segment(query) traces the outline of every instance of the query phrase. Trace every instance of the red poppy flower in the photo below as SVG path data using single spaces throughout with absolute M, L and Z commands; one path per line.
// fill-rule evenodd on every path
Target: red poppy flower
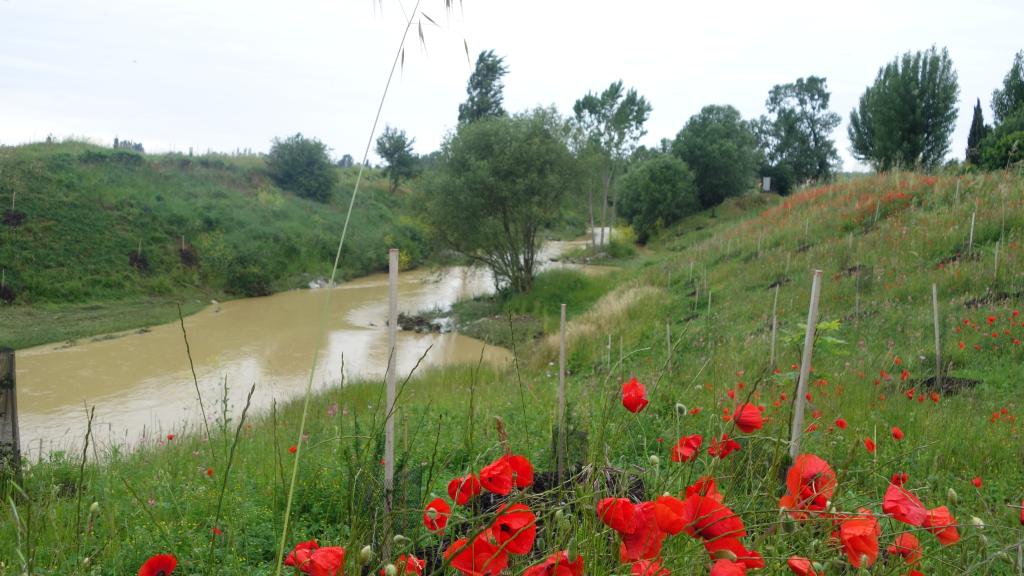
M 578 556 L 574 561 L 570 562 L 566 551 L 558 551 L 551 555 L 543 562 L 530 567 L 521 576 L 583 576 L 583 570 L 584 562 L 582 556 Z
M 308 562 L 312 552 L 320 547 L 315 539 L 308 541 L 298 543 L 290 553 L 284 558 L 284 565 L 297 567 L 305 565 Z
M 139 569 L 138 576 L 168 576 L 172 574 L 177 564 L 176 558 L 170 554 L 158 554 L 147 559 Z
M 214 474 L 214 470 L 212 467 L 208 467 L 206 470 L 206 474 L 208 477 L 212 477 Z
M 913 494 L 895 483 L 890 483 L 884 496 L 882 510 L 898 521 L 917 527 L 924 527 L 928 517 L 928 511 L 920 500 Z
M 534 470 L 532 464 L 526 457 L 519 455 L 507 455 L 503 457 L 507 461 L 513 472 L 513 478 L 515 487 L 522 489 L 532 485 L 534 480 Z
M 649 402 L 646 394 L 646 390 L 643 384 L 634 377 L 622 385 L 622 403 L 625 408 L 633 413 L 637 413 L 644 409 Z
M 425 568 L 426 564 L 424 560 L 418 558 L 413 555 L 409 555 L 401 554 L 396 560 L 395 565 L 398 571 L 398 576 L 420 576 Z M 386 570 L 382 568 L 380 571 L 380 576 L 386 576 Z
M 637 517 L 636 505 L 626 498 L 604 498 L 598 502 L 597 509 L 598 515 L 602 522 L 620 534 L 627 534 L 635 531 L 637 524 Z
M 699 453 L 703 439 L 700 433 L 680 438 L 677 444 L 673 447 L 671 457 L 672 461 L 677 462 L 688 462 L 695 459 Z
M 845 430 L 848 426 L 848 424 L 846 420 L 842 418 L 838 418 L 835 422 L 836 427 L 841 428 L 839 429 Z
M 508 556 L 506 552 L 502 551 L 489 540 L 486 533 L 476 536 L 471 543 L 466 539 L 459 539 L 449 546 L 444 553 L 444 557 L 450 560 L 450 565 L 465 576 L 498 576 L 508 565 Z
M 333 547 L 323 547 L 316 550 L 310 555 L 309 560 L 305 567 L 300 567 L 301 571 L 312 576 L 343 576 L 343 571 L 345 551 L 342 547 L 335 546 Z
M 684 530 L 691 536 L 706 539 L 715 539 L 725 537 L 741 537 L 747 534 L 741 518 L 721 502 L 712 497 L 695 495 L 687 497 L 680 512 L 685 523 Z
M 714 562 L 709 574 L 711 576 L 745 576 L 747 573 L 747 567 L 742 563 L 736 562 L 726 559 L 719 559 Z
M 724 552 L 728 553 L 726 557 L 735 559 L 734 561 L 742 563 L 748 569 L 759 569 L 765 567 L 765 563 L 761 554 L 756 551 L 746 549 L 737 537 L 724 537 L 704 541 L 704 546 L 712 559 L 721 558 Z
M 630 571 L 631 576 L 671 576 L 671 573 L 661 565 L 660 560 L 656 559 L 651 560 L 643 560 L 632 563 L 631 572 Z
M 655 558 L 660 554 L 663 542 L 667 534 L 659 528 L 656 513 L 657 506 L 655 502 L 643 502 L 635 506 L 636 516 L 636 529 L 631 533 L 621 535 L 622 543 L 620 550 L 620 558 L 623 563 Z
M 451 511 L 449 504 L 441 498 L 434 498 L 425 508 L 423 519 L 424 526 L 429 530 L 433 532 L 443 531 L 447 524 Z
M 740 445 L 729 437 L 728 434 L 723 434 L 720 440 L 712 439 L 711 443 L 708 449 L 708 454 L 723 459 L 733 452 L 741 449 Z
M 715 479 L 709 476 L 705 476 L 699 478 L 696 482 L 685 489 L 685 496 L 688 497 L 694 495 L 704 496 L 723 502 L 724 498 L 717 490 Z
M 791 571 L 798 576 L 819 576 L 813 567 L 813 563 L 807 558 L 796 556 L 792 556 L 787 560 L 787 564 Z
M 481 469 L 479 475 L 480 482 L 484 489 L 499 495 L 504 496 L 508 495 L 511 491 L 513 486 L 513 470 L 507 458 L 501 457 Z
M 760 410 L 754 404 L 746 403 L 741 406 L 737 407 L 732 416 L 733 419 L 739 429 L 746 434 L 763 427 L 763 418 Z
M 166 437 L 168 441 L 170 441 L 174 440 L 175 436 L 176 435 L 172 433 L 168 433 Z
M 864 438 L 864 444 L 866 449 L 869 453 L 874 454 L 876 450 L 876 446 L 874 441 L 870 437 Z
M 471 473 L 465 476 L 456 478 L 450 481 L 447 488 L 449 496 L 458 505 L 463 505 L 467 504 L 469 500 L 479 495 L 482 489 L 480 483 L 475 474 Z
M 860 514 L 843 521 L 840 525 L 839 532 L 839 539 L 843 549 L 850 563 L 855 567 L 860 568 L 865 560 L 868 567 L 876 561 L 879 552 L 878 543 L 878 538 L 881 532 L 881 528 L 871 512 L 865 509 L 861 509 Z
M 288 450 L 291 454 L 295 454 L 297 451 L 297 446 L 295 445 L 291 445 Z
M 914 564 L 919 561 L 922 556 L 922 547 L 918 539 L 911 533 L 907 532 L 898 534 L 893 544 L 887 548 L 889 554 L 901 556 L 907 564 Z
M 904 438 L 904 434 L 902 430 L 896 426 L 892 426 L 891 433 L 894 440 L 899 441 Z
M 536 536 L 536 516 L 526 504 L 517 503 L 510 505 L 502 505 L 498 510 L 498 515 L 492 527 L 492 532 L 498 544 L 504 544 L 504 550 L 512 554 L 526 554 L 532 549 Z
M 942 545 L 947 546 L 959 542 L 960 538 L 956 525 L 955 519 L 946 506 L 941 506 L 928 511 L 928 516 L 924 525 L 927 530 L 936 536 Z
M 786 481 L 787 493 L 780 500 L 780 507 L 788 510 L 790 515 L 796 519 L 806 519 L 808 511 L 819 512 L 825 509 L 834 492 L 837 482 L 835 473 L 827 461 L 813 454 L 799 454 L 787 472 Z
M 982 480 L 980 476 L 976 476 L 971 480 L 972 486 L 973 484 L 975 488 L 980 489 L 982 486 Z

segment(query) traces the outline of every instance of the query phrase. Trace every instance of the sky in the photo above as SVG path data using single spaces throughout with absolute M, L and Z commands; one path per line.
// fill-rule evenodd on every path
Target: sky
M 706 104 L 732 104 L 748 119 L 766 113 L 764 102 L 771 87 L 811 75 L 824 76 L 832 93 L 831 106 L 844 120 L 833 135 L 846 170 L 866 169 L 851 157 L 846 129 L 850 112 L 881 66 L 907 51 L 947 46 L 960 80 L 959 114 L 949 157 L 962 157 L 975 100 L 980 97 L 987 121 L 991 121 L 990 98 L 1024 45 L 1022 0 L 867 0 L 848 2 L 790 0 L 753 2 L 508 0 L 454 0 L 450 11 L 443 0 L 420 0 L 422 29 L 414 24 L 405 43 L 403 64 L 397 69 L 383 105 L 378 133 L 388 123 L 416 139 L 414 150 L 422 155 L 436 149 L 455 124 L 473 62 L 481 50 L 492 49 L 506 61 L 505 108 L 513 112 L 551 104 L 568 115 L 575 100 L 621 79 L 653 105 L 643 145 L 671 138 Z M 334 157 L 362 157 L 414 0 L 0 0 L 0 144 L 10 145 L 56 137 L 77 137 L 108 145 L 115 137 L 141 142 L 150 152 L 268 151 L 274 138 L 299 133 L 325 141 Z

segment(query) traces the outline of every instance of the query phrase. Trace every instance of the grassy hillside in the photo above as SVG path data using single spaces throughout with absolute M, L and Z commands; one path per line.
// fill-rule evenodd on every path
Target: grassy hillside
M 844 521 L 840 514 L 868 510 L 879 520 L 881 556 L 868 572 L 882 576 L 908 573 L 900 557 L 883 552 L 902 533 L 914 534 L 924 553 L 914 568 L 925 574 L 1018 574 L 1017 551 L 1024 539 L 1020 516 L 1024 485 L 1024 438 L 1017 422 L 1024 327 L 1022 318 L 1024 178 L 1007 174 L 931 177 L 904 173 L 857 178 L 784 197 L 747 197 L 687 220 L 656 239 L 642 255 L 603 282 L 604 297 L 593 298 L 593 284 L 556 279 L 549 284 L 586 292 L 543 297 L 578 302 L 586 308 L 569 310 L 568 462 L 602 469 L 612 482 L 589 477 L 561 490 L 551 487 L 554 436 L 557 341 L 550 335 L 521 353 L 514 370 L 456 367 L 421 374 L 402 388 L 397 407 L 399 490 L 392 516 L 383 513 L 381 479 L 382 389 L 376 381 L 326 391 L 312 400 L 306 440 L 298 441 L 301 403 L 240 423 L 238 410 L 218 417 L 208 442 L 203 431 L 156 431 L 132 454 L 114 450 L 102 467 L 89 462 L 80 474 L 77 455 L 61 454 L 27 472 L 25 497 L 7 505 L 18 520 L 0 525 L 0 557 L 6 566 L 26 566 L 37 572 L 132 573 L 151 553 L 174 552 L 186 573 L 272 574 L 293 460 L 301 457 L 287 546 L 313 538 L 348 549 L 347 574 L 359 574 L 357 550 L 371 544 L 373 574 L 400 552 L 430 555 L 456 538 L 474 535 L 495 518 L 486 498 L 471 507 L 456 507 L 443 539 L 422 527 L 423 505 L 436 496 L 447 499 L 447 482 L 492 462 L 506 448 L 533 460 L 539 485 L 513 498 L 528 504 L 540 519 L 535 554 L 511 558 L 512 574 L 562 548 L 584 556 L 587 574 L 627 573 L 631 567 L 619 564 L 619 537 L 596 518 L 596 502 L 609 495 L 651 500 L 666 492 L 678 496 L 701 476 L 714 476 L 725 503 L 747 526 L 742 544 L 764 556 L 764 574 L 787 574 L 786 559 L 795 554 L 822 563 L 829 574 L 859 574 L 831 533 Z M 802 451 L 826 459 L 839 476 L 825 512 L 799 522 L 780 512 L 791 408 L 813 269 L 825 273 Z M 930 509 L 946 505 L 957 523 L 960 542 L 944 547 L 929 530 L 899 522 L 881 511 L 889 478 L 907 472 L 906 486 Z M 666 538 L 659 558 L 672 574 L 708 574 L 710 559 L 701 542 L 682 533 Z M 939 291 L 943 362 L 952 376 L 978 381 L 957 393 L 930 388 L 924 380 L 934 375 L 931 284 Z M 621 383 L 631 375 L 646 384 L 650 405 L 635 415 L 621 405 Z M 764 427 L 744 434 L 728 416 L 746 401 L 763 407 Z M 702 450 L 692 463 L 671 462 L 671 448 L 680 436 L 702 434 Z M 778 286 L 779 340 L 777 370 L 768 365 L 774 286 Z M 739 441 L 739 451 L 721 459 L 707 453 L 708 445 L 724 433 Z M 387 545 L 396 531 L 413 541 Z M 239 434 L 233 461 L 229 455 L 236 424 Z M 544 306 L 537 296 L 525 308 Z
M 214 298 L 262 294 L 306 285 L 312 280 L 329 276 L 355 177 L 355 169 L 339 170 L 339 186 L 328 204 L 309 201 L 273 187 L 260 157 L 145 155 L 74 142 L 59 144 L 38 144 L 0 149 L 0 196 L 4 218 L 0 228 L 0 267 L 5 270 L 6 299 L 13 299 L 13 305 L 0 308 L 0 345 L 21 347 L 26 345 L 169 320 L 177 314 L 173 301 L 184 301 L 193 308 Z M 386 248 L 397 245 L 412 265 L 426 258 L 422 229 L 410 218 L 405 196 L 389 196 L 385 179 L 372 170 L 366 174 L 339 273 L 342 280 L 386 268 Z M 115 310 L 122 301 L 130 308 L 150 308 L 147 315 L 117 314 L 121 322 L 93 323 L 96 307 Z

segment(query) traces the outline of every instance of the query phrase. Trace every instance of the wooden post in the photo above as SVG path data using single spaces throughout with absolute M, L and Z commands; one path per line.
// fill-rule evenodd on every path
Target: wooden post
M 932 289 L 933 311 L 934 337 L 935 341 L 935 350 L 936 384 L 940 390 L 942 385 L 941 354 L 940 331 L 937 291 L 937 286 L 933 282 Z
M 396 363 L 398 300 L 398 275 L 399 249 L 389 249 L 389 286 L 388 309 L 388 361 L 386 383 L 386 415 L 384 461 L 384 480 L 386 512 L 390 514 L 394 487 L 394 407 L 396 396 Z
M 20 444 L 18 419 L 17 414 L 15 357 L 15 351 L 9 348 L 0 348 L 0 477 L 13 477 L 20 486 L 22 482 Z
M 975 225 L 976 214 L 976 210 L 972 213 L 971 222 L 969 235 L 968 248 L 968 252 L 972 251 L 973 245 L 973 241 Z
M 775 359 L 777 332 L 777 306 L 780 286 L 776 284 L 772 312 L 771 333 L 770 356 L 770 361 L 769 370 L 774 371 L 776 364 Z
M 560 309 L 560 339 L 559 362 L 559 385 L 557 393 L 558 425 L 557 470 L 559 485 L 563 483 L 565 478 L 566 452 L 565 407 L 566 348 L 566 305 L 562 303 Z
M 797 390 L 794 400 L 794 409 L 791 428 L 790 459 L 794 461 L 799 452 L 803 429 L 805 398 L 809 376 L 818 312 L 822 274 L 822 270 L 815 270 L 813 279 L 805 339 Z
M 672 352 L 671 329 L 671 325 L 670 320 L 666 320 L 666 348 L 667 352 L 666 365 L 667 370 L 671 373 L 672 365 Z
M 960 187 L 960 177 L 958 177 L 956 182 L 955 199 L 955 204 L 959 205 Z
M 998 280 L 999 262 L 999 254 L 1000 250 L 1001 240 L 996 243 L 995 247 L 994 260 L 994 279 Z

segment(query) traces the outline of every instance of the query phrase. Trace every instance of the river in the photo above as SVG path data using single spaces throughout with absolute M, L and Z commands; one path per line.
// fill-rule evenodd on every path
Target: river
M 176 322 L 105 339 L 84 340 L 73 346 L 51 344 L 17 351 L 18 406 L 22 452 L 33 460 L 52 451 L 69 450 L 81 445 L 87 422 L 86 407 L 95 407 L 93 437 L 101 452 L 115 446 L 131 446 L 190 429 L 202 419 L 181 328 Z M 302 394 L 307 384 L 327 289 L 289 291 L 262 298 L 249 298 L 214 304 L 184 320 L 195 371 L 209 419 L 218 416 L 226 380 L 230 413 L 237 418 L 250 386 L 255 382 L 254 411 L 268 410 L 273 401 L 283 402 Z M 387 274 L 376 274 L 337 285 L 332 289 L 330 309 L 313 379 L 317 390 L 340 382 L 343 358 L 345 379 L 382 378 L 387 360 Z M 451 267 L 440 270 L 413 270 L 399 275 L 399 310 L 408 313 L 435 308 L 446 308 L 459 299 L 476 296 L 494 290 L 490 271 L 471 267 Z M 398 376 L 407 375 L 427 348 L 431 348 L 420 367 L 477 362 L 483 352 L 484 361 L 499 366 L 511 360 L 511 352 L 456 333 L 422 334 L 399 332 L 396 354 Z M 570 266 L 550 261 L 569 248 L 585 244 L 585 239 L 546 243 L 542 255 L 543 266 Z

